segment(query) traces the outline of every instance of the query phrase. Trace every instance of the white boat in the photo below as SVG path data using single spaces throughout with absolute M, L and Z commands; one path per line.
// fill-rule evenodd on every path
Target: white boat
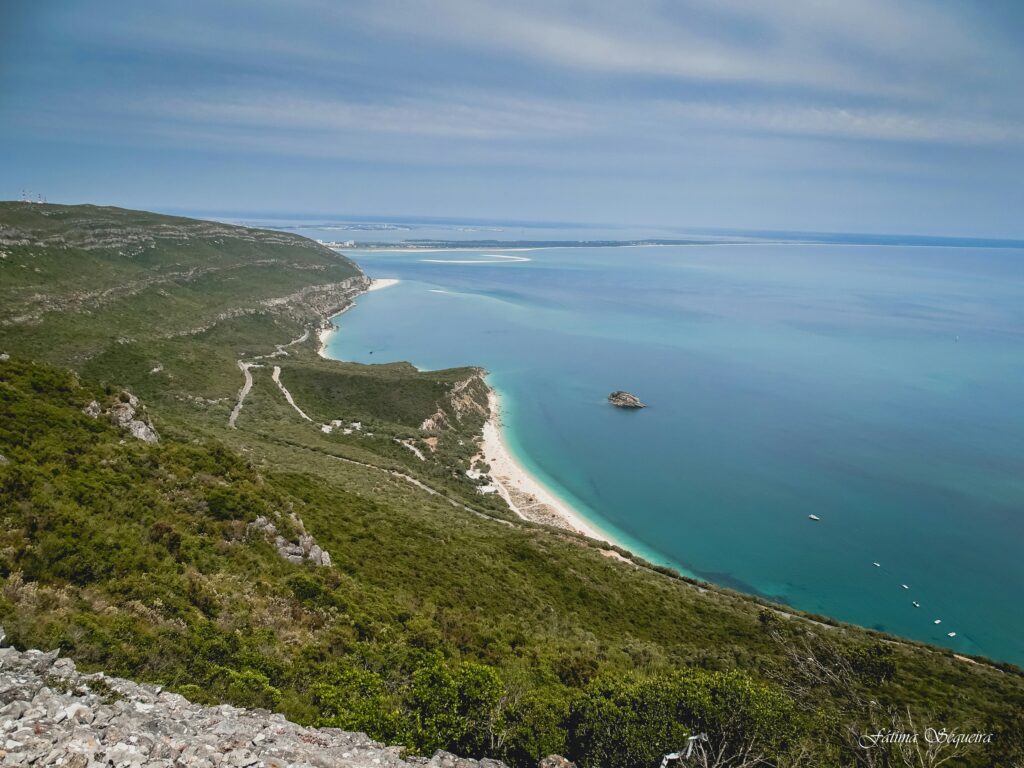
M 878 567 L 880 567 L 880 563 L 878 562 L 872 562 L 873 566 Z
M 909 586 L 905 584 L 901 584 L 901 587 L 906 590 L 910 589 L 909 588 Z
M 812 514 L 808 514 L 808 518 L 813 521 L 819 521 L 822 519 L 816 515 Z
M 913 606 L 916 608 L 920 608 L 920 603 L 916 601 L 912 601 Z
M 956 635 L 956 631 L 947 633 L 947 636 L 951 638 L 955 637 Z
M 934 619 L 934 624 L 937 625 L 941 623 L 941 619 L 936 619 L 935 621 Z

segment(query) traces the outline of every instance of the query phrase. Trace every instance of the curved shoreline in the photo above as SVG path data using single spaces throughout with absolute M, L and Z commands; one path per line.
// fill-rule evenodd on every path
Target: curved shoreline
M 491 468 L 489 473 L 499 492 L 513 511 L 523 519 L 573 531 L 593 539 L 619 545 L 613 538 L 596 526 L 577 510 L 550 489 L 524 467 L 506 441 L 503 432 L 500 396 L 493 386 L 489 386 L 488 406 L 490 415 L 482 431 L 481 454 L 483 459 Z
M 501 398 L 494 386 L 488 383 L 488 418 L 483 427 L 480 444 L 480 456 L 490 467 L 489 474 L 497 490 L 513 512 L 523 520 L 551 526 L 583 535 L 591 539 L 628 550 L 633 549 L 597 526 L 571 504 L 560 497 L 525 467 L 510 447 L 503 433 Z M 327 354 L 328 343 L 338 329 L 333 320 L 356 306 L 354 300 L 341 311 L 328 318 L 326 325 L 318 331 L 318 355 L 326 359 L 337 360 Z M 398 283 L 396 279 L 373 279 L 367 292 L 389 287 Z M 608 548 L 604 553 L 630 562 Z
M 330 359 L 326 353 L 329 338 L 339 329 L 334 325 L 333 320 L 356 306 L 354 297 L 342 310 L 328 317 L 323 326 L 317 330 L 318 346 L 317 355 L 326 359 Z M 370 283 L 365 292 L 368 293 L 397 285 L 401 280 L 390 278 L 369 278 Z

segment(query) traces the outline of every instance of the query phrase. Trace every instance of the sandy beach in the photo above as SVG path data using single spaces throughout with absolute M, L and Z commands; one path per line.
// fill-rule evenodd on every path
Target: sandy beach
M 501 406 L 497 394 L 492 390 L 489 396 L 490 417 L 484 426 L 481 450 L 483 459 L 490 467 L 490 474 L 500 494 L 514 511 L 523 519 L 574 531 L 600 541 L 609 541 L 610 537 L 591 524 L 573 508 L 558 498 L 527 471 L 515 458 L 504 442 L 501 430 Z
M 318 343 L 318 356 L 328 359 L 332 359 L 326 353 L 327 345 L 330 338 L 337 330 L 336 326 L 333 323 L 333 318 L 348 311 L 354 304 L 354 302 L 349 304 L 340 312 L 328 319 L 322 327 L 317 331 Z
M 592 524 L 581 514 L 553 493 L 520 464 L 506 444 L 502 435 L 501 400 L 492 388 L 488 396 L 490 416 L 483 428 L 480 456 L 490 467 L 490 474 L 497 491 L 515 513 L 523 519 L 579 533 L 596 540 L 618 544 L 611 537 Z M 327 343 L 337 328 L 329 322 L 318 331 L 319 355 L 326 358 Z M 373 279 L 367 291 L 380 290 L 398 284 L 398 279 Z M 607 555 L 619 557 L 613 550 L 605 550 Z M 339 315 L 356 305 L 353 301 Z

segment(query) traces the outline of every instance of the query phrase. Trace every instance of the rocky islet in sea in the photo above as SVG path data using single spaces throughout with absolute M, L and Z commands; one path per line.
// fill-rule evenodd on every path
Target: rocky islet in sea
M 608 395 L 608 403 L 619 408 L 634 409 L 648 407 L 634 395 L 628 392 L 617 390 Z

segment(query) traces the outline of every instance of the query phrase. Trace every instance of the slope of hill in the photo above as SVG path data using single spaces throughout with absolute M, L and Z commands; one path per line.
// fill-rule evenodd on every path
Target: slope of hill
M 0 203 L 0 350 L 10 356 L 0 362 L 0 618 L 17 647 L 59 647 L 82 667 L 169 686 L 196 702 L 272 708 L 301 723 L 354 729 L 421 754 L 442 749 L 526 766 L 549 752 L 565 753 L 585 766 L 646 766 L 696 732 L 706 731 L 723 760 L 758 757 L 780 765 L 858 765 L 900 756 L 900 745 L 859 746 L 860 733 L 933 727 L 994 734 L 991 743 L 963 745 L 959 765 L 988 765 L 1022 755 L 1024 681 L 1019 670 L 800 614 L 648 567 L 607 557 L 601 544 L 521 521 L 464 475 L 486 414 L 486 386 L 478 369 L 420 372 L 406 364 L 366 366 L 322 360 L 314 332 L 368 283 L 353 262 L 300 237 L 116 209 Z M 155 443 L 133 437 L 131 421 L 153 428 Z M 448 415 L 444 430 L 421 428 L 440 409 Z M 478 407 L 459 406 L 450 394 L 460 387 Z

